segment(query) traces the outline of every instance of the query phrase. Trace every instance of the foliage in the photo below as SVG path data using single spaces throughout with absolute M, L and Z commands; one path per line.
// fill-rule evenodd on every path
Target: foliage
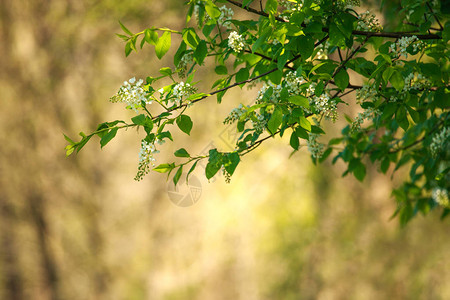
M 118 129 L 140 126 L 147 132 L 142 144 L 136 180 L 140 180 L 152 169 L 169 175 L 174 171 L 173 182 L 177 183 L 183 174 L 188 177 L 203 159 L 207 160 L 205 175 L 209 179 L 222 169 L 228 182 L 240 162 L 240 158 L 254 150 L 271 137 L 289 135 L 289 143 L 294 153 L 306 145 L 315 164 L 335 155 L 332 161 L 343 160 L 347 166 L 344 176 L 351 173 L 360 181 L 364 180 L 368 163 L 377 163 L 381 172 L 386 174 L 391 166 L 395 171 L 404 166 L 409 168 L 409 179 L 392 192 L 399 206 L 394 215 L 398 214 L 401 224 L 405 224 L 419 212 L 424 214 L 440 206 L 443 218 L 450 213 L 450 206 L 448 198 L 450 145 L 449 90 L 449 54 L 450 24 L 447 13 L 438 1 L 403 0 L 398 10 L 403 23 L 384 24 L 391 31 L 385 31 L 373 13 L 360 11 L 359 1 L 290 0 L 244 1 L 228 0 L 192 0 L 187 2 L 186 26 L 181 31 L 153 27 L 134 34 L 120 22 L 124 34 L 117 35 L 125 41 L 125 55 L 147 44 L 154 46 L 156 56 L 160 59 L 170 51 L 173 35 L 180 35 L 181 41 L 173 58 L 173 66 L 160 68 L 158 77 L 147 77 L 145 81 L 131 78 L 110 101 L 124 103 L 138 114 L 130 123 L 119 121 L 101 123 L 91 135 L 80 133 L 82 140 L 76 142 L 68 138 L 67 155 L 80 151 L 93 135 L 99 136 L 102 147 L 114 138 Z M 250 106 L 241 104 L 230 113 L 223 123 L 234 123 L 241 134 L 232 153 L 211 149 L 208 155 L 193 156 L 183 147 L 174 153 L 181 161 L 154 165 L 158 145 L 172 139 L 171 131 L 174 125 L 189 136 L 194 123 L 186 113 L 198 102 L 215 95 L 220 105 L 228 89 L 262 84 L 256 99 Z M 195 71 L 205 65 L 205 60 L 214 59 L 217 78 L 210 93 L 198 93 L 194 79 Z M 341 107 L 348 105 L 354 101 L 361 111 L 356 117 L 345 115 L 348 125 L 342 128 L 340 137 L 328 137 L 325 126 L 326 122 L 335 122 Z M 352 84 L 349 70 L 363 78 L 364 85 Z M 245 20 L 235 19 L 232 7 L 247 12 Z M 162 87 L 160 83 L 163 78 L 170 78 L 172 83 Z M 355 98 L 343 97 L 354 92 Z

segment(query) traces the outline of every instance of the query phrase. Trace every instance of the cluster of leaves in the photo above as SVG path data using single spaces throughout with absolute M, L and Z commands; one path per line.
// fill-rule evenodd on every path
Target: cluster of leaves
M 160 59 L 169 51 L 173 34 L 182 38 L 173 59 L 174 66 L 161 68 L 159 77 L 147 77 L 144 87 L 148 101 L 141 102 L 142 113 L 132 119 L 130 124 L 120 121 L 102 123 L 91 135 L 81 134 L 81 141 L 75 142 L 68 138 L 67 155 L 80 150 L 93 135 L 99 135 L 102 148 L 114 137 L 118 129 L 132 127 L 144 127 L 146 134 L 145 141 L 151 144 L 173 138 L 165 126 L 176 124 L 180 130 L 189 135 L 194 124 L 185 111 L 197 102 L 215 95 L 219 104 L 229 89 L 257 83 L 263 84 L 256 101 L 248 106 L 242 106 L 231 114 L 227 122 L 236 122 L 237 131 L 241 133 L 234 151 L 227 152 L 211 149 L 207 155 L 191 156 L 185 147 L 175 151 L 175 156 L 185 160 L 181 162 L 163 163 L 152 170 L 170 175 L 176 169 L 173 180 L 176 185 L 184 172 L 188 178 L 201 160 L 207 159 L 206 176 L 209 180 L 221 169 L 229 181 L 242 157 L 270 138 L 290 133 L 290 145 L 295 153 L 305 143 L 310 149 L 314 163 L 321 162 L 334 153 L 333 163 L 340 159 L 349 166 L 343 175 L 350 173 L 361 181 L 365 178 L 367 162 L 379 163 L 381 172 L 386 173 L 392 164 L 396 170 L 403 166 L 409 166 L 410 179 L 393 192 L 398 204 L 397 213 L 403 225 L 419 212 L 425 214 L 439 205 L 432 195 L 433 190 L 438 189 L 446 195 L 449 185 L 449 134 L 445 134 L 449 126 L 449 56 L 450 22 L 438 1 L 402 0 L 399 12 L 406 21 L 400 24 L 385 24 L 391 31 L 359 31 L 357 26 L 362 20 L 354 4 L 359 1 L 285 0 L 191 0 L 185 3 L 188 7 L 185 28 L 180 31 L 154 27 L 135 34 L 120 23 L 125 35 L 118 35 L 126 42 L 125 51 L 126 56 L 146 44 L 154 46 L 156 56 Z M 348 104 L 343 96 L 356 91 L 359 105 L 366 119 L 357 121 L 346 115 L 349 125 L 343 128 L 339 137 L 330 138 L 327 144 L 318 143 L 317 138 L 325 138 L 325 120 L 334 120 L 341 106 Z M 208 57 L 214 58 L 215 72 L 219 77 L 209 93 L 193 93 L 195 70 L 203 66 Z M 238 20 L 225 13 L 231 8 L 247 11 L 248 19 Z M 362 87 L 350 82 L 349 69 L 358 74 L 366 81 Z M 161 78 L 171 78 L 172 84 L 156 89 Z M 450 213 L 450 205 L 441 202 L 443 218 Z M 186 174 L 182 167 L 192 165 Z M 188 92 L 181 89 L 187 87 L 191 88 Z M 149 108 L 151 102 L 157 103 Z

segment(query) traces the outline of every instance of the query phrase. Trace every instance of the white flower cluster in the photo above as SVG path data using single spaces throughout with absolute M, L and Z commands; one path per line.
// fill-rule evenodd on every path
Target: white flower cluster
M 445 127 L 438 133 L 437 133 L 432 137 L 432 141 L 430 145 L 430 149 L 431 153 L 433 156 L 437 156 L 442 150 L 446 146 L 447 142 L 450 137 L 450 127 Z
M 224 4 L 223 6 L 219 8 L 221 12 L 221 13 L 217 21 L 218 21 L 219 25 L 223 26 L 229 29 L 231 28 L 231 22 L 226 22 L 232 19 L 234 15 L 234 11 L 230 8 L 227 8 Z
M 400 38 L 396 43 L 391 44 L 390 48 L 391 52 L 395 54 L 397 56 L 403 56 L 407 57 L 407 49 L 411 44 L 412 46 L 414 51 L 420 51 L 423 47 L 424 46 L 423 42 L 418 39 L 417 36 L 414 35 L 409 37 L 405 36 Z
M 448 196 L 448 192 L 446 189 L 438 188 L 434 188 L 432 192 L 432 199 L 437 203 L 442 206 L 446 208 L 450 208 L 450 202 Z
M 139 108 L 143 108 L 141 103 L 143 100 L 146 104 L 150 104 L 153 102 L 147 99 L 146 95 L 146 91 L 144 90 L 143 85 L 144 81 L 140 78 L 137 82 L 135 76 L 127 81 L 125 81 L 118 91 L 118 93 L 110 98 L 110 101 L 115 103 L 118 102 L 122 102 L 127 104 L 127 108 L 134 110 L 137 114 Z
M 324 144 L 318 142 L 317 139 L 319 136 L 318 134 L 310 133 L 309 136 L 309 138 L 307 142 L 307 146 L 308 150 L 313 158 L 321 158 L 324 152 L 324 148 L 325 148 Z
M 224 124 L 230 124 L 238 120 L 246 111 L 242 104 L 238 104 L 240 105 L 238 107 L 233 109 L 224 121 Z
M 313 96 L 315 92 L 316 84 L 317 83 L 312 82 L 308 87 L 306 91 L 308 96 Z
M 419 72 L 416 76 L 414 73 L 410 73 L 405 79 L 405 84 L 403 90 L 403 92 L 409 92 L 409 91 L 414 89 L 416 90 L 420 90 L 429 87 L 431 84 L 429 80 L 421 74 Z
M 172 99 L 172 100 L 178 107 L 182 102 L 183 98 L 187 98 L 196 92 L 196 88 L 192 86 L 188 83 L 181 82 L 176 85 L 175 86 L 172 91 L 174 97 L 176 98 Z M 191 103 L 189 100 L 187 103 L 189 106 Z
M 375 100 L 375 97 L 377 97 L 377 92 L 373 84 L 367 83 L 368 84 L 364 84 L 360 90 L 359 88 L 356 92 L 356 100 L 358 104 L 362 103 L 364 100 L 368 99 Z
M 368 11 L 365 12 L 359 15 L 359 18 L 356 30 L 365 31 L 380 32 L 384 29 L 383 28 L 374 14 L 373 14 Z
M 285 81 L 286 87 L 288 88 L 288 92 L 295 95 L 299 94 L 301 91 L 301 85 L 307 82 L 305 80 L 302 76 L 298 77 L 296 72 L 290 71 L 290 72 L 286 74 Z
M 351 125 L 351 128 L 352 132 L 355 132 L 360 130 L 362 123 L 366 120 L 372 119 L 372 120 L 381 114 L 381 112 L 377 109 L 375 109 L 371 107 L 367 108 L 369 109 L 364 110 L 364 112 L 363 113 L 359 113 L 355 120 Z
M 256 118 L 257 118 L 257 121 L 252 120 L 252 123 L 253 127 L 257 133 L 262 133 L 264 130 L 267 123 L 263 115 L 258 114 Z
M 237 52 L 241 52 L 244 48 L 245 47 L 244 38 L 235 31 L 232 31 L 229 36 L 228 42 L 228 46 L 233 49 L 233 51 Z
M 360 0 L 344 0 L 337 2 L 337 4 L 340 9 L 343 9 L 352 8 L 356 6 L 360 6 Z
M 186 76 L 187 67 L 191 64 L 193 63 L 193 52 L 191 51 L 187 52 L 186 52 L 181 59 L 178 65 L 178 74 L 181 78 L 185 78 Z
M 330 99 L 329 95 L 326 93 L 322 93 L 319 97 L 317 96 L 313 96 L 310 100 L 310 104 L 314 106 L 316 109 L 318 114 L 319 113 L 323 113 L 326 119 L 330 119 L 334 122 L 337 118 L 337 106 L 335 102 L 331 100 Z
M 156 150 L 155 145 L 144 140 L 142 140 L 141 145 L 141 149 L 139 155 L 139 163 L 137 175 L 136 174 L 135 180 L 140 181 L 145 175 L 149 173 L 150 169 L 150 166 L 154 167 L 155 157 L 154 159 L 153 154 L 160 152 Z
M 268 82 L 268 84 L 264 83 L 263 87 L 258 91 L 258 94 L 256 99 L 256 103 L 258 104 L 262 102 L 264 95 L 271 86 L 273 90 L 271 97 L 270 95 L 269 101 L 274 102 L 278 102 L 282 88 L 282 86 L 280 85 L 276 85 L 271 82 Z

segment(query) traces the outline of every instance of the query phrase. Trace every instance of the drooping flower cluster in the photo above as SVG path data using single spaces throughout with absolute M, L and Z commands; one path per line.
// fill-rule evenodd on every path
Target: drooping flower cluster
M 450 208 L 450 202 L 448 196 L 448 192 L 446 189 L 438 188 L 434 188 L 432 192 L 432 199 L 437 203 L 442 206 L 446 208 Z
M 368 99 L 371 100 L 375 100 L 375 97 L 377 97 L 377 92 L 373 84 L 367 83 L 368 84 L 364 84 L 360 90 L 359 88 L 356 92 L 356 101 L 359 105 L 360 104 L 365 101 L 364 100 Z
M 233 51 L 240 53 L 244 48 L 245 46 L 245 43 L 244 38 L 235 31 L 232 31 L 229 36 L 228 42 L 228 46 L 233 49 Z
M 436 157 L 445 147 L 450 137 L 450 128 L 448 127 L 444 127 L 441 131 L 433 135 L 431 144 L 430 145 L 430 149 L 432 156 Z
M 254 121 L 252 118 L 252 123 L 253 127 L 257 133 L 262 133 L 264 130 L 266 126 L 267 122 L 267 120 L 265 120 L 264 116 L 260 114 L 259 113 L 256 117 L 257 121 Z
M 240 105 L 236 108 L 234 108 L 226 118 L 224 121 L 224 124 L 230 124 L 238 120 L 246 111 L 242 104 L 238 104 Z
M 384 29 L 383 28 L 374 14 L 373 14 L 368 11 L 365 12 L 359 15 L 359 18 L 356 30 L 365 31 L 380 32 Z
M 118 91 L 118 93 L 110 98 L 110 101 L 115 103 L 118 102 L 122 102 L 127 104 L 127 108 L 131 109 L 138 113 L 138 109 L 142 108 L 142 102 L 147 104 L 151 104 L 152 100 L 147 99 L 146 95 L 146 91 L 144 90 L 143 85 L 144 81 L 140 78 L 137 82 L 135 76 L 127 81 L 125 81 Z
M 231 22 L 228 21 L 233 18 L 234 14 L 234 12 L 231 8 L 227 8 L 225 5 L 219 8 L 221 13 L 217 21 L 219 25 L 223 26 L 229 29 L 231 28 Z
M 410 73 L 405 79 L 405 84 L 403 90 L 403 92 L 408 92 L 411 90 L 420 90 L 428 87 L 432 85 L 431 84 L 429 80 L 421 74 L 419 72 L 416 76 L 414 73 Z
M 290 72 L 286 74 L 285 81 L 286 86 L 290 94 L 295 95 L 300 94 L 301 90 L 301 85 L 307 82 L 305 80 L 302 76 L 298 77 L 296 72 L 290 71 Z
M 185 99 L 195 93 L 197 89 L 188 83 L 181 82 L 176 85 L 175 86 L 172 91 L 174 98 L 170 100 L 173 101 L 178 107 L 182 102 L 184 97 L 184 99 Z M 189 105 L 192 103 L 188 100 L 187 103 Z
M 364 112 L 358 114 L 354 121 L 351 125 L 351 129 L 353 133 L 354 132 L 359 131 L 364 120 L 370 120 L 375 118 L 381 114 L 381 112 L 377 109 L 375 109 L 371 107 L 367 108 L 369 109 L 364 110 Z
M 191 51 L 187 52 L 186 52 L 181 59 L 178 65 L 178 74 L 181 78 L 185 78 L 186 76 L 187 67 L 193 63 L 193 52 Z
M 424 45 L 423 42 L 418 39 L 417 36 L 414 35 L 409 37 L 405 36 L 400 38 L 396 43 L 391 44 L 390 49 L 392 53 L 396 56 L 403 56 L 407 57 L 407 49 L 411 44 L 414 52 L 419 51 L 423 48 Z
M 337 105 L 335 101 L 331 100 L 329 95 L 325 92 L 318 96 L 313 96 L 310 100 L 310 104 L 314 106 L 316 108 L 317 112 L 318 113 L 322 113 L 325 117 L 325 118 L 334 121 L 332 122 L 336 121 L 337 117 Z
M 135 180 L 140 181 L 145 175 L 149 173 L 150 169 L 150 167 L 154 167 L 155 157 L 154 159 L 153 154 L 160 152 L 156 150 L 155 145 L 144 140 L 142 140 L 141 145 L 141 149 L 139 155 L 139 163 L 137 175 L 136 174 Z
M 309 134 L 309 138 L 307 141 L 307 146 L 308 150 L 313 158 L 319 158 L 323 156 L 325 145 L 323 144 L 318 142 L 317 139 L 320 136 L 317 134 L 311 133 Z

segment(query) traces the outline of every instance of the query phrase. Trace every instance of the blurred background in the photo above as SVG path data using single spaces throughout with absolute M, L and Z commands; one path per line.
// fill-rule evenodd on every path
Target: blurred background
M 340 178 L 345 166 L 335 164 L 312 165 L 306 147 L 291 157 L 287 138 L 270 140 L 243 160 L 229 185 L 221 175 L 207 183 L 200 167 L 193 175 L 198 178 L 195 193 L 184 186 L 174 193 L 163 175 L 150 173 L 142 182 L 134 182 L 142 133 L 131 130 L 122 132 L 102 150 L 95 137 L 77 156 L 65 157 L 63 133 L 75 138 L 79 131 L 90 132 L 102 121 L 120 119 L 127 120 L 135 114 L 107 101 L 126 79 L 157 74 L 160 67 L 173 66 L 169 55 L 158 61 L 151 46 L 125 58 L 123 42 L 114 35 L 120 32 L 119 20 L 134 32 L 153 26 L 182 29 L 186 10 L 179 0 L 154 1 L 134 0 L 0 0 L 0 299 L 168 299 L 450 299 L 449 220 L 439 221 L 438 212 L 417 218 L 401 230 L 396 219 L 388 220 L 395 209 L 395 202 L 389 195 L 400 176 L 380 176 L 373 165 L 363 184 L 350 177 Z M 252 102 L 258 90 L 245 89 L 228 92 L 222 105 L 218 106 L 214 97 L 198 104 L 188 112 L 195 124 L 191 136 L 174 133 L 175 143 L 166 143 L 156 157 L 158 163 L 170 161 L 174 150 L 184 146 L 190 153 L 200 153 L 214 145 L 225 151 L 233 139 L 233 133 L 221 123 L 233 107 Z M 185 208 L 174 204 L 174 196 L 188 196 L 196 203 Z M 205 70 L 198 72 L 197 79 L 213 77 L 213 61 L 207 61 Z M 175 52 L 178 41 L 174 36 L 171 54 Z M 357 112 L 350 108 L 348 113 L 354 116 Z

